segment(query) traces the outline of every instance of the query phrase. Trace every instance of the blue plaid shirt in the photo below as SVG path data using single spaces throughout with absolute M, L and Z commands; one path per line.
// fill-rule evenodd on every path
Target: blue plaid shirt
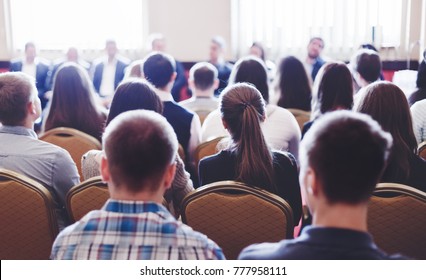
M 53 245 L 51 259 L 156 259 L 210 259 L 225 259 L 222 250 L 212 241 L 202 234 L 194 231 L 188 226 L 176 220 L 162 205 L 151 202 L 120 201 L 110 199 L 106 203 L 101 210 L 91 211 L 79 221 L 60 232 Z

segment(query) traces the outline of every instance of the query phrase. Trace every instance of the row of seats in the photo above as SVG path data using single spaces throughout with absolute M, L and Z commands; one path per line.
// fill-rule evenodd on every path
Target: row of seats
M 204 186 L 187 195 L 182 202 L 182 221 L 194 229 L 207 235 L 219 245 L 228 259 L 235 259 L 243 248 L 250 244 L 262 242 L 275 242 L 293 237 L 292 209 L 285 200 L 264 190 L 233 181 L 223 181 Z M 0 259 L 48 259 L 53 242 L 58 232 L 52 197 L 46 188 L 33 180 L 11 171 L 0 169 L 0 216 L 2 223 L 0 230 Z M 388 183 L 383 183 L 378 185 L 370 202 L 368 218 L 368 228 L 378 246 L 388 253 L 400 253 L 415 259 L 426 259 L 426 239 L 422 236 L 426 229 L 426 193 L 408 186 Z M 109 197 L 106 184 L 101 181 L 100 177 L 94 177 L 72 188 L 67 195 L 67 207 L 71 218 L 74 222 L 92 210 L 99 209 Z

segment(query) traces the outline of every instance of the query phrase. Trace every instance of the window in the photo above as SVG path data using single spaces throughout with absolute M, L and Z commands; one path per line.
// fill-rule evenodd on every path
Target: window
M 116 39 L 119 48 L 126 49 L 139 49 L 143 47 L 144 32 L 143 1 L 139 0 L 39 0 L 10 0 L 11 21 L 13 44 L 16 49 L 22 49 L 27 41 L 34 41 L 40 49 L 62 50 L 72 46 L 82 49 L 103 49 L 106 39 Z
M 232 8 L 233 18 L 233 37 L 235 49 L 233 50 L 239 57 L 246 54 L 253 41 L 259 41 L 263 43 L 268 51 L 271 58 L 292 54 L 297 55 L 303 54 L 310 38 L 317 35 L 324 39 L 328 55 L 340 59 L 347 59 L 362 43 L 371 43 L 377 47 L 398 47 L 401 40 L 401 26 L 402 0 L 278 0 L 234 0 Z

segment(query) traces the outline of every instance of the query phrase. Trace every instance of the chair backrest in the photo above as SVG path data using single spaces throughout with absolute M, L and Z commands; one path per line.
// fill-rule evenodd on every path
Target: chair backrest
M 418 152 L 419 156 L 425 160 L 426 160 L 426 141 L 425 141 L 421 143 L 420 143 L 418 147 Z
M 403 185 L 391 183 L 382 183 L 377 185 L 369 205 L 368 214 L 368 228 L 373 237 L 376 244 L 388 254 L 399 253 L 411 258 L 426 260 L 426 240 L 425 236 L 426 228 L 426 193 L 420 191 L 414 188 Z
M 196 148 L 194 158 L 195 160 L 196 168 L 198 168 L 199 161 L 203 158 L 214 154 L 218 152 L 219 151 L 218 146 L 219 142 L 225 137 L 218 137 L 216 138 L 206 142 L 202 143 Z
M 82 132 L 75 129 L 63 127 L 59 127 L 47 131 L 39 137 L 39 139 L 56 145 L 63 148 L 69 152 L 72 158 L 76 164 L 80 177 L 83 178 L 81 167 L 81 159 L 83 155 L 88 151 L 93 149 L 100 150 L 101 148 L 101 143 L 95 138 L 87 134 Z
M 231 181 L 224 181 L 210 184 L 197 189 L 186 196 L 182 202 L 182 221 L 190 226 L 195 230 L 205 234 L 222 248 L 227 259 L 236 259 L 242 249 L 251 244 L 262 242 L 276 242 L 284 239 L 293 237 L 293 216 L 291 207 L 286 201 L 279 197 L 264 190 L 257 188 L 248 186 L 242 183 Z
M 311 112 L 307 111 L 304 111 L 299 109 L 289 108 L 288 110 L 293 114 L 297 121 L 301 130 L 302 130 L 305 123 L 309 121 L 310 121 Z
M 0 258 L 3 260 L 19 259 L 24 260 L 34 260 L 49 259 L 52 245 L 59 231 L 57 221 L 53 199 L 49 191 L 43 185 L 23 175 L 4 169 L 0 169 L 0 218 L 1 222 L 0 229 Z
M 80 219 L 90 211 L 100 209 L 110 197 L 108 189 L 107 184 L 103 182 L 100 176 L 96 176 L 89 179 L 75 186 L 70 189 L 67 195 L 67 199 L 66 206 L 72 222 L 78 221 Z

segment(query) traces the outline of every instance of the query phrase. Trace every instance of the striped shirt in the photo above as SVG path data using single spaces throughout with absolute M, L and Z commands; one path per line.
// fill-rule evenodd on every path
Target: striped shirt
M 109 199 L 101 210 L 91 211 L 80 220 L 62 231 L 54 242 L 50 259 L 140 259 L 153 260 L 176 259 L 189 259 L 202 260 L 225 259 L 222 251 L 215 243 L 202 234 L 193 230 L 175 219 L 162 205 L 152 202 L 126 201 L 120 201 Z

